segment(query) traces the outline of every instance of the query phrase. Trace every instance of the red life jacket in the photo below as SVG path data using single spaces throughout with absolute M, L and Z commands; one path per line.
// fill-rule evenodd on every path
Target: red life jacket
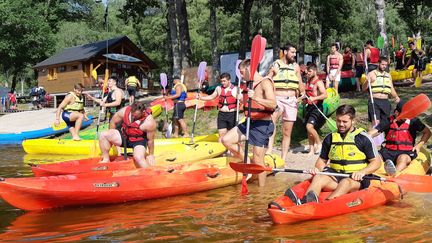
M 310 97 L 316 97 L 317 95 L 313 90 L 317 82 L 321 80 L 317 77 L 312 81 L 308 80 L 307 81 L 305 89 L 306 95 Z M 312 103 L 309 99 L 307 100 L 308 104 L 312 104 Z M 318 101 L 314 101 L 313 103 L 317 104 Z
M 352 64 L 352 54 L 350 53 L 344 53 L 343 56 L 343 62 L 345 65 Z
M 237 102 L 236 98 L 232 95 L 232 89 L 235 87 L 233 86 L 235 85 L 231 84 L 228 91 L 222 86 L 221 87 L 221 95 L 220 93 L 218 107 L 220 110 L 222 107 L 226 105 L 230 110 L 236 108 Z
M 339 65 L 339 62 L 337 57 L 330 57 L 330 69 L 338 69 Z
M 403 56 L 403 51 L 402 50 L 398 50 L 397 52 L 396 50 L 395 56 L 396 58 L 401 59 Z
M 386 143 L 385 148 L 392 150 L 406 151 L 410 151 L 414 148 L 413 147 L 414 140 L 409 131 L 410 120 L 406 119 L 399 127 L 396 121 L 393 116 L 390 119 L 391 124 L 388 132 L 386 136 Z
M 369 60 L 370 58 L 370 63 L 375 64 L 377 64 L 379 62 L 379 58 L 380 54 L 379 49 L 374 47 L 371 47 L 370 50 L 370 55 Z
M 123 120 L 122 129 L 123 135 L 125 135 L 130 142 L 134 142 L 141 141 L 146 139 L 146 133 L 138 128 L 140 127 L 140 126 L 151 113 L 151 110 L 147 109 L 145 112 L 144 116 L 140 119 L 133 122 L 130 121 L 129 118 L 131 111 L 131 106 L 126 107 L 126 108 Z
M 271 117 L 271 116 L 275 109 L 271 109 L 264 106 L 256 102 L 255 100 L 251 100 L 251 111 L 250 118 L 252 119 L 256 119 L 258 120 Z M 249 100 L 248 93 L 248 88 L 245 82 L 242 82 L 240 87 L 242 91 L 243 97 L 244 111 L 246 116 L 249 116 L 248 111 L 248 98 Z M 253 88 L 254 89 L 266 78 L 264 78 L 258 82 Z M 271 79 L 270 80 L 273 82 Z
M 359 52 L 358 51 L 355 55 L 356 66 L 364 66 L 364 64 L 363 53 Z

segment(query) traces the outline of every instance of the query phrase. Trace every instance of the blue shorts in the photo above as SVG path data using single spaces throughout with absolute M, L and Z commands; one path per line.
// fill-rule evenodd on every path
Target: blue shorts
M 251 120 L 250 122 L 249 139 L 249 144 L 255 146 L 267 148 L 268 146 L 270 136 L 273 134 L 274 130 L 274 125 L 272 121 L 270 120 Z M 237 126 L 242 134 L 246 134 L 246 121 Z
M 67 111 L 63 111 L 62 114 L 62 118 L 69 128 L 70 127 L 74 127 L 75 125 L 75 121 L 70 121 L 70 118 L 71 112 Z

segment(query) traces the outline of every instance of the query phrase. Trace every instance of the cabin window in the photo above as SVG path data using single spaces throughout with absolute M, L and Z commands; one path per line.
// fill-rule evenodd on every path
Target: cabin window
M 57 79 L 57 69 L 55 68 L 51 68 L 49 69 L 48 70 L 48 80 L 53 80 Z
M 66 70 L 66 66 L 60 66 L 59 68 L 58 66 L 58 71 L 59 73 L 67 71 Z
M 78 65 L 73 65 L 72 67 L 71 65 L 71 70 L 78 70 Z

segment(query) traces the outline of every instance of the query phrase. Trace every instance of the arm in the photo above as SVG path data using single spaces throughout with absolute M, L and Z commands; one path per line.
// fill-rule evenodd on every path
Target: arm
M 114 102 L 106 103 L 102 104 L 102 106 L 107 107 L 115 107 L 120 105 L 122 101 L 123 98 L 122 91 L 118 90 L 116 90 L 115 95 L 115 100 Z
M 125 110 L 125 108 L 122 108 L 121 110 L 115 113 L 111 120 L 109 124 L 109 129 L 116 129 L 117 125 L 118 124 L 122 122 Z
M 153 116 L 149 116 L 146 120 L 144 124 L 142 125 L 142 129 L 146 132 L 147 136 L 148 144 L 148 149 L 149 155 L 154 155 L 154 141 L 156 133 L 156 128 L 157 126 Z
M 304 88 L 304 83 L 303 83 L 301 75 L 300 67 L 297 63 L 295 66 L 295 69 L 296 75 L 299 81 L 299 91 L 300 93 L 304 93 L 305 87 Z
M 233 92 L 233 96 L 237 98 L 236 99 L 240 100 L 241 101 L 243 97 L 242 98 L 242 94 L 238 87 L 236 87 L 238 86 L 234 87 Z
M 412 55 L 413 55 L 412 53 L 408 61 L 407 60 L 407 64 L 403 67 L 406 69 L 409 67 L 412 61 Z
M 352 69 L 355 69 L 355 55 L 351 54 L 352 60 Z
M 179 97 L 180 97 L 182 91 L 182 87 L 179 85 L 178 85 L 175 90 L 177 92 L 173 95 L 171 95 L 165 96 L 165 99 L 175 99 Z
M 267 80 L 263 80 L 262 87 L 264 95 L 265 98 L 256 97 L 254 94 L 254 90 L 249 90 L 248 93 L 250 98 L 260 104 L 268 108 L 275 109 L 277 104 L 274 90 L 273 85 L 270 80 L 266 79 Z
M 396 92 L 395 87 L 394 89 L 393 82 L 391 77 L 390 75 L 390 80 L 391 80 L 390 84 L 391 88 L 391 96 L 395 99 L 395 103 L 399 103 L 400 101 L 400 99 Z
M 340 74 L 341 72 L 341 71 L 343 64 L 343 58 L 342 54 L 338 53 L 339 55 L 338 54 L 338 59 L 339 63 L 338 68 L 336 75 Z
M 56 111 L 56 120 L 55 122 L 57 126 L 58 124 L 58 123 L 60 120 L 60 114 L 61 114 L 63 109 L 68 105 L 73 98 L 72 95 L 68 94 L 62 102 L 61 102 Z
M 213 100 L 219 96 L 219 92 L 221 91 L 221 87 L 219 85 L 212 94 L 207 96 L 200 96 L 199 99 L 201 100 L 208 101 Z
M 363 176 L 374 173 L 375 171 L 379 169 L 382 163 L 382 160 L 380 155 L 379 154 L 377 149 L 373 143 L 372 138 L 364 132 L 362 132 L 355 138 L 356 144 L 360 151 L 362 151 L 366 156 L 367 161 L 368 160 L 369 164 L 364 168 L 358 171 L 353 173 L 351 176 L 351 178 L 358 181 L 362 180 Z
M 369 82 L 371 82 L 371 80 L 375 80 L 375 77 L 374 72 L 370 72 L 366 77 L 366 79 L 362 86 L 362 91 L 367 91 L 369 87 Z
M 426 125 L 425 127 L 422 131 L 423 134 L 420 140 L 417 145 L 413 148 L 413 151 L 416 150 L 418 154 L 420 150 L 423 145 L 428 141 L 431 136 L 431 134 L 430 127 L 429 129 Z
M 326 65 L 326 69 L 327 75 L 329 75 L 330 69 L 330 55 L 328 55 L 327 58 Z

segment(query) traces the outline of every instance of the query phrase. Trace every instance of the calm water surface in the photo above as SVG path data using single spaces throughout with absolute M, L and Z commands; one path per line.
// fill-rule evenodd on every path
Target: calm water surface
M 304 222 L 292 225 L 273 225 L 265 209 L 267 203 L 281 194 L 287 186 L 291 185 L 299 178 L 292 174 L 280 174 L 274 177 L 269 177 L 266 188 L 259 188 L 253 185 L 249 187 L 250 194 L 244 198 L 239 195 L 240 186 L 233 186 L 205 192 L 163 199 L 104 206 L 61 209 L 41 212 L 26 212 L 16 209 L 0 200 L 0 242 L 139 242 L 146 241 L 209 242 L 213 241 L 224 242 L 282 242 L 295 240 L 302 241 L 322 241 L 375 242 L 389 241 L 394 242 L 429 242 L 432 237 L 432 210 L 432 194 L 407 194 L 404 199 L 385 206 L 323 220 Z M 0 177 L 24 177 L 31 176 L 30 168 L 24 164 L 44 159 L 44 157 L 26 155 L 20 147 L 0 147 Z M 48 157 L 48 161 L 70 159 L 70 157 Z

